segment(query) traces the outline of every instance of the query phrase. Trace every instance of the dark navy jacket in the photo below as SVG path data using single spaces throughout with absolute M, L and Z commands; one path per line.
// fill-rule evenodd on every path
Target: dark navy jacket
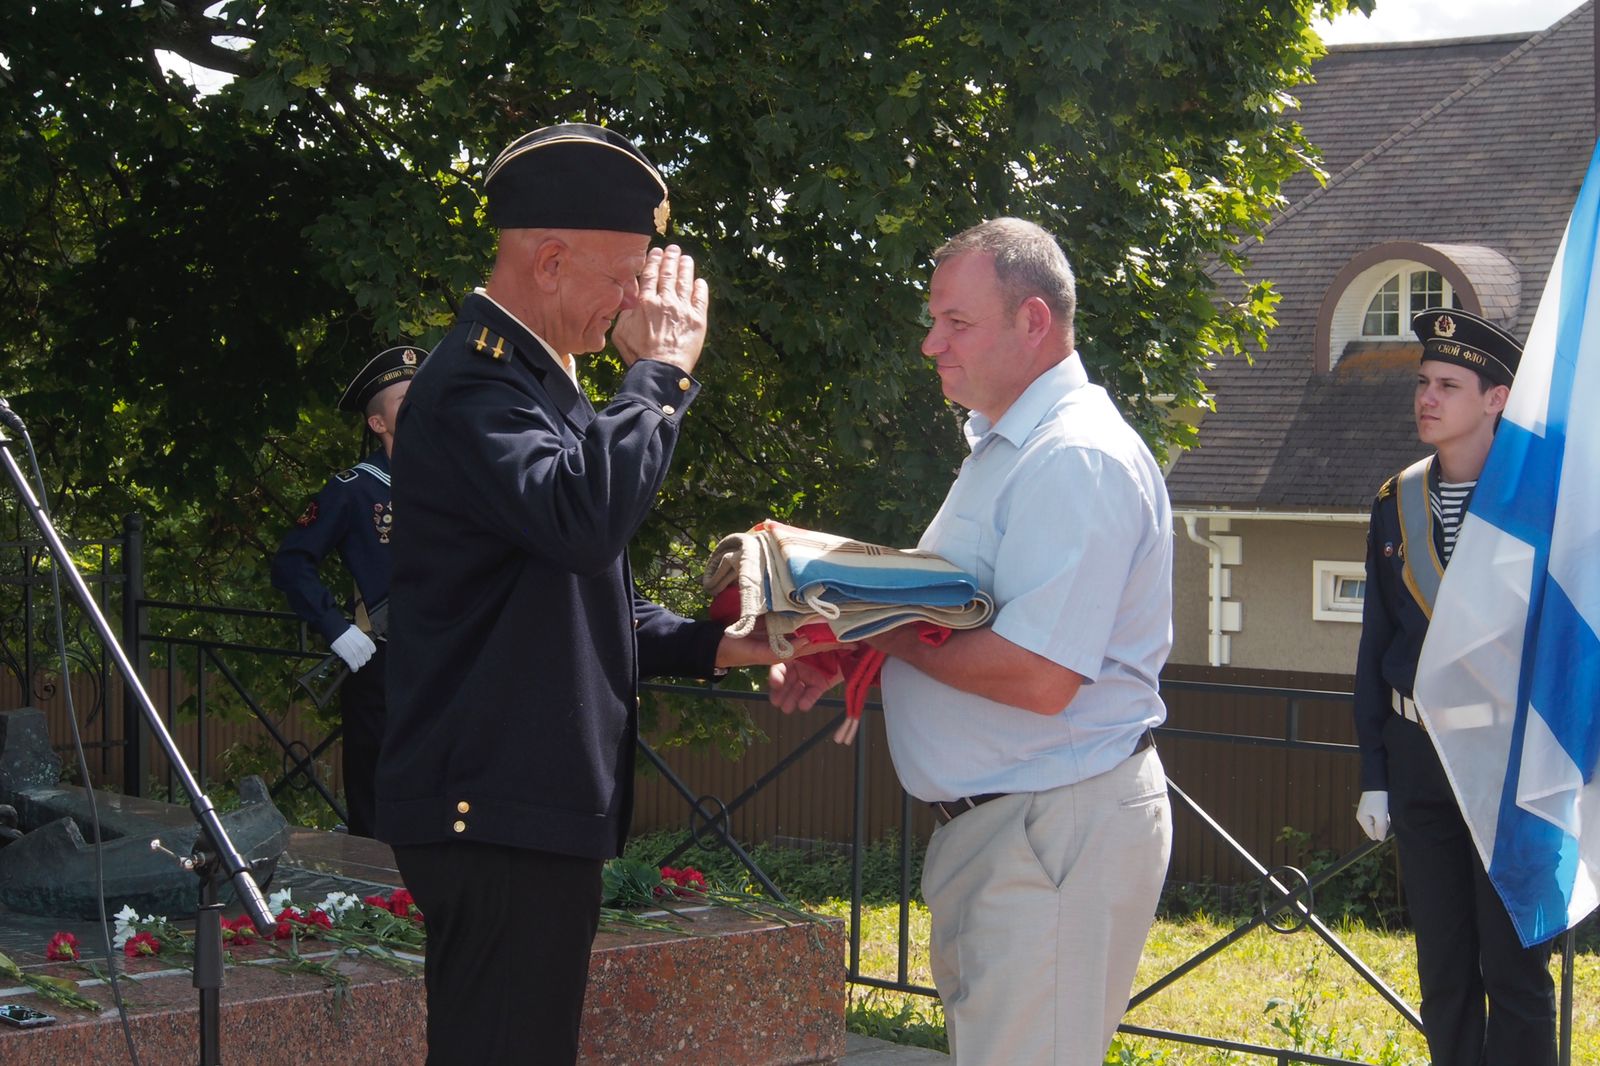
M 356 466 L 333 476 L 310 503 L 284 539 L 271 564 L 271 584 L 285 595 L 292 610 L 331 642 L 346 631 L 352 622 L 319 576 L 319 565 L 329 552 L 337 550 L 362 599 L 370 609 L 388 596 L 391 567 L 390 544 L 392 521 L 389 462 L 381 447 Z
M 1360 775 L 1361 791 L 1388 791 L 1387 756 L 1382 738 L 1382 729 L 1393 709 L 1392 691 L 1411 697 L 1417 664 L 1430 620 L 1408 589 L 1403 579 L 1404 553 L 1397 502 L 1398 474 L 1384 483 L 1373 503 L 1368 533 L 1365 595 L 1355 683 L 1355 723 L 1361 763 Z M 1436 550 L 1443 559 L 1442 532 L 1436 522 L 1431 522 Z M 1429 467 L 1430 493 L 1438 490 L 1438 463 Z
M 491 300 L 478 293 L 465 300 L 457 324 L 418 370 L 400 414 L 394 453 L 396 511 L 407 532 L 396 544 L 389 619 L 388 720 L 378 775 L 378 837 L 397 846 L 464 839 L 601 859 L 618 854 L 631 811 L 639 677 L 654 675 L 711 676 L 722 629 L 715 623 L 689 621 L 635 596 L 625 550 L 663 483 L 685 408 L 698 390 L 693 379 L 665 363 L 642 360 L 630 369 L 613 401 L 598 413 L 536 338 Z

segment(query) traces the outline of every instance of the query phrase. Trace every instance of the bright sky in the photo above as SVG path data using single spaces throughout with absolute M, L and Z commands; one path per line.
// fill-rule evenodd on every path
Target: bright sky
M 1331 24 L 1318 28 L 1326 44 L 1405 41 L 1482 36 L 1544 29 L 1580 6 L 1582 0 L 1401 0 L 1377 0 L 1374 14 L 1369 18 L 1358 13 L 1344 15 Z

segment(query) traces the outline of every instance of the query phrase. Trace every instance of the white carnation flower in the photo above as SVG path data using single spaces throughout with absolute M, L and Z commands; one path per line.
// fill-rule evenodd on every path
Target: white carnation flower
M 336 918 L 360 904 L 360 898 L 353 894 L 335 891 L 329 894 L 318 907 L 332 918 Z
M 131 905 L 126 905 L 114 915 L 115 923 L 115 931 L 113 941 L 114 948 L 121 948 L 135 935 L 136 931 L 131 924 L 140 920 L 138 913 Z

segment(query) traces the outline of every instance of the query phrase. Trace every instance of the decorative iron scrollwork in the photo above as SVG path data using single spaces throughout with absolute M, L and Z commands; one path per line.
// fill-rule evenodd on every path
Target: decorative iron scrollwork
M 1263 923 L 1273 931 L 1282 934 L 1292 934 L 1304 930 L 1315 910 L 1314 893 L 1308 876 L 1298 868 L 1291 866 L 1280 866 L 1271 870 L 1258 881 L 1258 913 Z M 1269 904 L 1269 894 L 1277 898 Z

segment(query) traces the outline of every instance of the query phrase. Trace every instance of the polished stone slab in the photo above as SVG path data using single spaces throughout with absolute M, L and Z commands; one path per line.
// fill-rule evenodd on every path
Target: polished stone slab
M 841 921 L 785 925 L 722 908 L 686 910 L 692 933 L 671 933 L 650 929 L 603 929 L 596 941 L 586 1002 L 581 1059 L 584 1064 L 641 1064 L 678 1061 L 688 1054 L 705 1063 L 752 1066 L 837 1062 L 844 1054 L 844 933 Z M 346 993 L 338 996 L 323 977 L 249 963 L 260 947 L 240 949 L 225 975 L 221 1009 L 223 1061 L 268 1066 L 321 1062 L 366 1066 L 404 1066 L 424 1060 L 426 1006 L 422 979 L 367 960 L 321 955 L 349 978 Z M 126 962 L 132 980 L 122 983 L 135 1044 L 144 1063 L 187 1063 L 198 1057 L 197 997 L 188 972 L 156 957 Z M 296 900 L 315 902 L 332 890 L 385 893 L 400 885 L 388 847 L 375 841 L 295 828 L 272 887 L 292 886 Z M 24 1002 L 58 1015 L 58 1024 L 35 1030 L 0 1029 L 0 1064 L 92 1063 L 129 1061 L 114 1008 L 96 1016 L 63 1010 L 21 990 L 0 988 L 0 1001 Z M 84 923 L 52 923 L 0 913 L 0 948 L 25 968 L 87 981 L 84 970 L 43 959 L 48 937 L 58 927 L 76 932 L 92 962 L 99 929 Z M 110 1005 L 109 989 L 91 981 L 84 993 Z M 530 1062 L 536 1062 L 536 1041 L 530 1041 Z

